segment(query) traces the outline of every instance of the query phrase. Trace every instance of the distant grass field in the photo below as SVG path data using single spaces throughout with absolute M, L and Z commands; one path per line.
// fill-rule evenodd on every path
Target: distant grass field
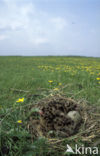
M 48 95 L 53 92 L 56 93 L 63 94 L 67 97 L 73 98 L 77 100 L 81 100 L 84 99 L 89 105 L 93 105 L 97 106 L 100 105 L 100 58 L 96 58 L 74 57 L 19 57 L 15 57 L 11 56 L 9 57 L 5 57 L 1 56 L 0 59 L 0 112 L 2 117 L 1 130 L 2 137 L 1 138 L 1 146 L 3 141 L 5 142 L 6 137 L 6 141 L 5 146 L 9 146 L 10 150 L 10 156 L 23 156 L 28 153 L 23 155 L 23 150 L 30 142 L 25 141 L 25 138 L 20 140 L 18 143 L 14 144 L 12 150 L 12 140 L 3 132 L 7 129 L 10 135 L 17 134 L 24 137 L 24 136 L 29 134 L 17 124 L 16 124 L 18 120 L 24 120 L 20 110 L 20 105 L 23 106 L 32 103 L 37 100 Z M 46 155 L 46 151 L 41 153 L 41 148 L 39 153 L 37 155 L 36 150 L 33 155 L 31 150 L 29 156 L 38 156 Z M 20 103 L 15 102 L 20 98 L 24 98 L 24 102 Z M 45 143 L 41 145 L 41 141 L 40 140 L 39 145 L 46 149 Z M 18 109 L 16 113 L 12 109 Z M 36 142 L 36 143 L 38 147 L 38 142 Z M 10 117 L 7 117 L 7 113 L 8 115 Z M 42 143 L 45 141 L 43 139 Z

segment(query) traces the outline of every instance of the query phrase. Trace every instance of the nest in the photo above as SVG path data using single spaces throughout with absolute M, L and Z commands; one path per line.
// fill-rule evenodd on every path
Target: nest
M 80 138 L 83 141 L 90 143 L 91 141 L 96 144 L 96 142 L 92 140 L 94 140 L 98 137 L 100 137 L 100 119 L 99 121 L 100 113 L 100 108 L 96 109 L 98 108 L 92 106 L 88 106 L 83 102 L 77 102 L 69 98 L 67 98 L 60 96 L 52 96 L 54 97 L 50 97 L 43 100 L 37 104 L 30 107 L 29 110 L 31 112 L 30 115 L 27 120 L 27 128 L 30 133 L 32 137 L 32 141 L 33 140 L 35 139 L 33 138 L 44 137 L 48 138 L 48 143 L 51 145 L 57 145 L 57 146 L 54 146 L 58 148 L 58 142 L 59 143 L 61 143 L 66 140 L 71 140 L 71 139 L 74 135 L 74 139 Z M 72 118 L 72 117 L 68 115 L 70 111 L 78 114 L 77 118 Z M 98 113 L 97 111 L 98 109 Z

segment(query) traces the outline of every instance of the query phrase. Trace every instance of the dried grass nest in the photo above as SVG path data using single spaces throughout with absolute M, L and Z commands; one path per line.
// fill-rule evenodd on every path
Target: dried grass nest
M 95 141 L 92 141 L 96 139 L 96 138 L 100 138 L 100 107 L 91 106 L 87 105 L 84 101 L 80 102 L 77 102 L 70 98 L 68 98 L 61 96 L 56 95 L 42 100 L 35 105 L 31 105 L 33 106 L 29 107 L 29 111 L 30 113 L 27 119 L 27 128 L 30 133 L 32 137 L 32 139 L 40 137 L 46 137 L 49 143 L 54 145 L 62 142 L 66 139 L 71 140 L 71 138 L 77 139 L 79 138 L 83 141 L 87 142 L 91 142 L 95 143 Z M 73 119 L 68 116 L 68 113 L 73 111 L 78 113 L 78 119 L 76 120 Z

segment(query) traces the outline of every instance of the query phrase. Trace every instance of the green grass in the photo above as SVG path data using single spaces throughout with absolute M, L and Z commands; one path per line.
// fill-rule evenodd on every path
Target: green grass
M 11 56 L 9 57 L 0 57 L 0 114 L 2 122 L 1 125 L 1 145 L 5 143 L 4 148 L 8 147 L 10 150 L 10 156 L 21 156 L 25 155 L 32 156 L 39 156 L 46 155 L 49 147 L 45 143 L 45 139 L 41 139 L 37 140 L 32 143 L 30 139 L 25 139 L 30 136 L 24 126 L 20 126 L 17 122 L 17 120 L 24 120 L 25 116 L 22 106 L 23 108 L 29 104 L 33 103 L 49 94 L 48 89 L 52 90 L 57 87 L 61 93 L 63 92 L 67 97 L 71 97 L 77 100 L 83 99 L 87 101 L 89 105 L 93 105 L 97 106 L 100 105 L 100 80 L 95 79 L 100 77 L 100 58 L 96 58 L 74 57 L 15 57 Z M 16 100 L 24 97 L 25 99 L 24 103 L 16 103 Z M 13 139 L 17 135 L 17 142 Z M 34 94 L 38 94 L 39 96 L 35 98 Z M 54 82 L 50 84 L 48 81 L 50 80 Z M 19 91 L 17 92 L 16 90 L 25 90 L 21 92 Z M 60 155 L 54 153 L 51 155 Z M 58 84 L 61 83 L 61 85 Z

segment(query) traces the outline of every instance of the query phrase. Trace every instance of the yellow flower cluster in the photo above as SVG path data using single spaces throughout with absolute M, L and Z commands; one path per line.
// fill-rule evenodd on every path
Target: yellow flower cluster
M 85 72 L 91 75 L 92 76 L 96 74 L 97 75 L 99 75 L 100 73 L 97 72 L 100 70 L 100 66 L 99 62 L 94 61 L 90 62 L 87 62 L 89 61 L 82 59 L 84 60 L 76 59 L 67 59 L 69 58 L 65 59 L 64 58 L 61 60 L 64 62 L 58 62 L 59 63 L 54 66 L 55 65 L 44 65 L 38 66 L 38 68 L 44 71 L 51 72 L 63 72 L 71 74 L 72 76 L 77 75 L 77 73 L 81 72 Z M 67 61 L 67 64 L 62 63 L 65 62 L 63 61 Z M 55 61 L 56 63 L 56 60 Z
M 61 84 L 63 83 L 59 83 L 59 86 L 63 85 Z
M 58 91 L 60 89 L 58 88 L 54 88 L 54 91 Z
M 95 78 L 97 79 L 99 84 L 100 84 L 100 77 Z
M 47 81 L 50 83 L 51 83 L 54 81 L 52 80 Z
M 73 78 L 73 77 L 77 77 L 79 75 L 83 75 L 83 78 L 87 77 L 88 78 L 93 81 L 94 79 L 95 83 L 97 79 L 98 83 L 100 83 L 100 62 L 94 59 L 95 58 L 88 60 L 90 59 L 84 58 L 70 58 L 64 57 L 60 58 L 54 58 L 56 59 L 47 58 L 48 60 L 48 64 L 44 65 L 43 63 L 41 66 L 41 63 L 38 67 L 38 69 L 44 71 L 42 72 L 47 72 L 47 74 L 51 74 L 51 77 L 53 73 L 56 74 L 62 75 Z M 55 86 L 55 81 L 49 80 L 49 84 L 54 84 Z M 58 83 L 58 88 L 63 84 L 59 83 Z
M 100 80 L 99 76 L 98 78 L 95 79 Z
M 19 120 L 16 122 L 21 124 L 22 122 L 22 120 Z
M 16 102 L 20 103 L 18 102 L 24 102 L 24 98 L 19 98 Z

